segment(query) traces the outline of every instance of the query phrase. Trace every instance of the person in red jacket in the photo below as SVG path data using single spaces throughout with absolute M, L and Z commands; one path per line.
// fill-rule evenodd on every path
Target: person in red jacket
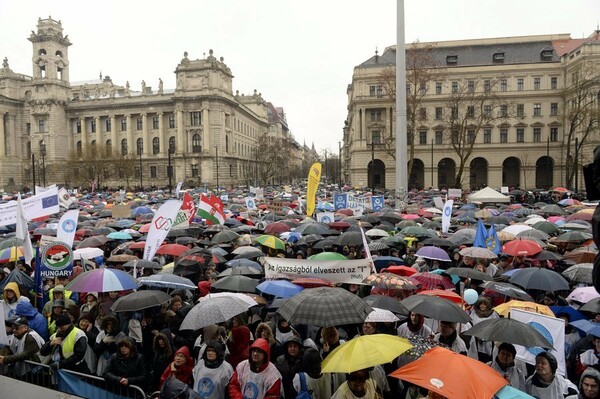
M 173 376 L 186 384 L 190 385 L 192 381 L 192 371 L 194 366 L 194 362 L 187 346 L 183 346 L 176 351 L 174 355 L 174 359 L 165 369 L 161 377 L 160 384 L 161 387 L 167 379 Z
M 232 399 L 279 399 L 281 395 L 281 386 L 282 376 L 273 363 L 270 362 L 270 350 L 269 343 L 265 339 L 259 338 L 251 345 L 250 350 L 249 359 L 243 361 L 238 364 L 230 381 L 229 388 L 229 397 Z

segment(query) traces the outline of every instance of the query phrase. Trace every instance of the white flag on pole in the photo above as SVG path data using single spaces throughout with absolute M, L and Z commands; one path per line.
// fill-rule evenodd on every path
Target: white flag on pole
M 23 254 L 27 265 L 31 266 L 31 261 L 33 258 L 33 250 L 32 245 L 29 234 L 28 229 L 27 219 L 26 219 L 20 194 L 18 194 L 17 205 L 16 237 L 23 240 Z
M 57 233 L 57 240 L 62 241 L 72 247 L 76 230 L 77 230 L 77 223 L 80 210 L 70 210 L 65 213 L 61 218 L 58 224 Z

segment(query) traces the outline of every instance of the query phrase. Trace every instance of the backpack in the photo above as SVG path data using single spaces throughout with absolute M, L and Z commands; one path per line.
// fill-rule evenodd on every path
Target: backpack
M 296 395 L 296 399 L 312 399 L 312 391 L 309 391 L 307 385 L 305 375 L 303 372 L 299 372 L 301 373 L 298 373 L 300 379 L 301 389 L 297 396 Z

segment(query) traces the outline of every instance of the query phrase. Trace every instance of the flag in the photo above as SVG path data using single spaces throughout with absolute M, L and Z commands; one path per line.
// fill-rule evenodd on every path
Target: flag
M 59 200 L 59 205 L 66 209 L 68 209 L 71 204 L 74 203 L 74 199 L 72 199 L 70 195 L 66 189 L 65 188 L 61 188 L 58 192 Z
M 486 240 L 487 238 L 487 231 L 481 219 L 478 220 L 477 228 L 473 244 L 473 247 L 476 247 L 487 248 Z
M 347 199 L 348 195 L 347 193 L 343 193 L 341 194 L 334 194 L 334 202 L 335 210 L 337 210 L 347 208 Z
M 310 217 L 314 212 L 315 208 L 315 204 L 316 194 L 320 180 L 321 176 L 321 164 L 317 162 L 312 164 L 309 170 L 308 176 L 307 195 L 307 210 L 306 214 Z
M 225 216 L 222 203 L 220 199 L 215 195 L 213 195 L 209 198 L 202 194 L 199 202 L 196 214 L 196 216 L 200 218 L 205 219 L 208 225 L 217 224 L 224 224 Z
M 254 198 L 250 197 L 246 197 L 245 200 L 246 206 L 248 210 L 256 210 L 257 208 Z
M 63 242 L 72 247 L 76 230 L 77 230 L 77 224 L 80 210 L 70 210 L 63 214 L 58 224 L 57 233 L 57 239 Z
M 453 203 L 453 200 L 449 200 L 443 205 L 442 222 L 442 232 L 444 233 L 448 233 L 449 228 L 451 220 Z
M 372 196 L 371 199 L 371 209 L 374 211 L 381 211 L 384 206 L 384 196 Z
M 179 181 L 176 187 L 175 194 L 176 198 L 179 198 L 179 194 L 182 187 L 183 182 Z
M 487 233 L 486 246 L 486 247 L 497 255 L 501 253 L 501 249 L 502 245 L 500 240 L 495 230 L 495 226 L 493 223 Z
M 321 213 L 317 213 L 317 222 L 322 223 L 330 223 L 334 222 L 334 213 L 332 212 L 319 212 Z
M 157 210 L 151 222 L 146 241 L 143 259 L 151 261 L 159 247 L 162 243 L 175 222 L 177 215 L 182 204 L 182 201 L 176 200 L 168 200 Z M 136 277 L 136 269 L 134 266 L 134 277 Z
M 17 210 L 16 233 L 16 237 L 23 240 L 23 253 L 25 261 L 25 264 L 31 266 L 31 261 L 33 258 L 33 249 L 29 234 L 27 220 L 24 213 L 23 206 L 20 193 L 19 192 L 17 202 Z
M 361 233 L 363 245 L 364 247 L 365 259 L 368 259 L 370 264 L 372 273 L 376 273 L 375 265 L 374 264 L 366 238 L 361 222 L 359 220 L 359 226 Z
M 34 272 L 35 292 L 35 299 L 34 304 L 40 313 L 42 312 L 44 304 L 44 294 L 43 279 L 41 273 L 41 260 L 39 248 L 40 247 L 36 247 L 35 266 Z

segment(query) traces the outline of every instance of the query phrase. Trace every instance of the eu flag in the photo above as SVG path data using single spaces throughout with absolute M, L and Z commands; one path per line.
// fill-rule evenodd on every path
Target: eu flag
M 53 196 L 43 197 L 42 200 L 42 207 L 43 209 L 50 208 L 56 206 L 58 206 L 59 203 L 58 199 L 58 195 L 51 195 Z
M 495 230 L 495 226 L 493 223 L 487 233 L 486 246 L 486 247 L 497 255 L 501 253 L 501 242 Z
M 487 231 L 481 219 L 478 220 L 477 228 L 473 244 L 473 247 L 476 247 L 487 248 L 486 239 L 487 241 L 488 235 Z

